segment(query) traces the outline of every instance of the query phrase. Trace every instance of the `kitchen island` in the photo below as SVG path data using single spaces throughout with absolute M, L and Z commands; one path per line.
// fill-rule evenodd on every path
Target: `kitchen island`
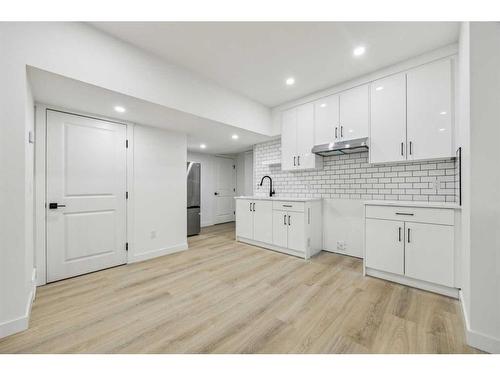
M 300 198 L 253 196 L 236 197 L 236 240 L 276 251 L 303 258 L 308 259 L 322 250 L 322 198 Z

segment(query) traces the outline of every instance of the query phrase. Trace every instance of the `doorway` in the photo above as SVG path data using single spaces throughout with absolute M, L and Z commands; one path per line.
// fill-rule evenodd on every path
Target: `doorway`
M 127 220 L 126 209 L 127 163 L 126 140 L 126 125 L 48 109 L 46 115 L 46 258 L 47 283 L 127 263 L 126 234 Z

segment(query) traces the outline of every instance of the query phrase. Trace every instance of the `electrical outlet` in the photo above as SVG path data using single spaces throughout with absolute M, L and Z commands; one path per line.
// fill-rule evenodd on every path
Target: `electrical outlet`
M 346 250 L 346 242 L 342 240 L 338 241 L 337 242 L 337 250 L 344 251 Z
M 155 239 L 157 237 L 157 233 L 154 229 L 153 231 L 151 231 L 150 235 L 151 239 Z

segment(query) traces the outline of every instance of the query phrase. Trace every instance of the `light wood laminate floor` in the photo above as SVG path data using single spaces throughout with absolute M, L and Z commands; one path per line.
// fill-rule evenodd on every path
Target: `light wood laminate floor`
M 223 224 L 204 229 L 200 235 L 189 239 L 190 250 L 135 264 L 118 267 L 54 283 L 38 288 L 28 331 L 0 340 L 0 353 L 316 353 L 470 353 L 476 351 L 465 344 L 464 329 L 459 304 L 456 300 L 362 275 L 362 260 L 325 252 L 307 261 L 234 241 L 234 224 Z

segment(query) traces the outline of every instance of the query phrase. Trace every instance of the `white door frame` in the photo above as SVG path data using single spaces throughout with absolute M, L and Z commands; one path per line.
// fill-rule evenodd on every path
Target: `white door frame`
M 51 110 L 120 124 L 126 126 L 126 135 L 128 142 L 128 147 L 126 151 L 127 166 L 126 167 L 126 188 L 128 192 L 128 198 L 125 211 L 126 219 L 126 241 L 128 242 L 127 263 L 129 263 L 131 258 L 129 254 L 133 253 L 133 215 L 134 215 L 132 202 L 134 197 L 133 190 L 133 143 L 134 124 L 128 122 L 102 116 L 98 116 L 78 111 L 69 110 L 55 106 L 48 106 L 43 104 L 35 103 L 35 110 L 35 214 L 35 244 L 36 284 L 38 287 L 47 283 L 47 263 L 46 212 L 46 152 L 47 118 L 46 111 Z

